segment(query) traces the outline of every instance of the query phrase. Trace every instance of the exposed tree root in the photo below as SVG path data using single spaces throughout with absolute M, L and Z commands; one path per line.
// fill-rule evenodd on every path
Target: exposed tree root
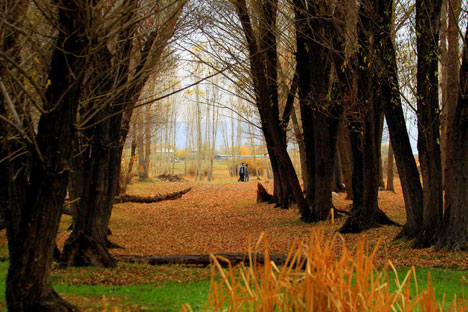
M 431 246 L 432 246 L 435 241 L 436 230 L 435 229 L 427 230 L 427 229 L 419 232 L 416 236 L 416 238 L 412 244 L 412 248 L 418 249 L 427 248 Z
M 39 302 L 30 302 L 26 301 L 21 303 L 21 307 L 9 306 L 9 310 L 20 311 L 27 311 L 50 312 L 76 312 L 81 311 L 76 307 L 67 302 L 63 299 L 53 290 L 48 296 L 41 297 Z
M 86 234 L 82 233 L 78 233 L 74 238 L 70 239 L 66 242 L 62 252 L 61 263 L 65 266 L 87 266 L 110 267 L 115 267 L 116 265 L 114 260 L 102 243 L 98 241 Z
M 125 249 L 125 247 L 119 245 L 111 241 L 107 238 L 105 240 L 106 243 L 106 247 L 109 249 Z
M 367 216 L 359 213 L 353 214 L 345 221 L 345 223 L 339 230 L 340 233 L 360 233 L 371 228 L 379 227 L 382 225 L 386 225 L 401 226 L 401 225 L 393 221 L 381 210 L 377 209 L 376 213 L 370 216 Z
M 206 266 L 210 265 L 212 261 L 210 255 L 206 254 L 202 255 L 166 255 L 162 256 L 156 255 L 147 256 L 129 255 L 116 255 L 114 256 L 117 261 L 135 263 L 145 263 L 153 265 L 178 264 L 195 265 L 201 265 Z M 222 266 L 234 265 L 239 263 L 243 263 L 249 265 L 249 254 L 225 253 L 221 253 L 219 254 L 214 254 Z M 270 255 L 270 260 L 274 262 L 277 265 L 283 265 L 286 261 L 287 257 Z M 255 258 L 256 263 L 261 264 L 265 264 L 265 258 L 263 254 L 256 254 L 251 256 L 253 260 Z
M 435 240 L 435 245 L 437 250 L 454 251 L 468 251 L 468 234 L 462 230 L 458 229 L 449 229 L 447 230 L 441 230 L 438 234 Z
M 261 203 L 268 202 L 271 200 L 272 200 L 273 196 L 267 192 L 267 191 L 261 183 L 257 183 L 257 203 Z
M 397 234 L 393 240 L 395 241 L 401 239 L 411 240 L 415 238 L 416 238 L 418 230 L 410 230 L 405 224 L 402 228 L 402 230 Z
M 188 192 L 193 188 L 191 187 L 188 188 L 177 192 L 170 193 L 165 195 L 161 195 L 152 197 L 148 197 L 134 196 L 126 195 L 114 198 L 114 202 L 115 204 L 128 202 L 141 203 L 153 203 L 166 200 L 174 200 L 179 198 L 183 195 Z

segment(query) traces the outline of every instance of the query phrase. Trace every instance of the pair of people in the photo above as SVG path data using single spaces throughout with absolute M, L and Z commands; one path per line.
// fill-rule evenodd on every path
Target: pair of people
M 248 164 L 241 163 L 241 165 L 239 169 L 239 177 L 238 182 L 247 182 L 249 181 L 249 177 Z

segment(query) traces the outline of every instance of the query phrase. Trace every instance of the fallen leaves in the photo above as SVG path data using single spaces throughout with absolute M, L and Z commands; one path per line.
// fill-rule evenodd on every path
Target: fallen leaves
M 306 241 L 310 238 L 312 228 L 321 226 L 329 239 L 335 235 L 337 230 L 344 222 L 344 218 L 336 219 L 333 225 L 328 221 L 315 224 L 306 224 L 298 220 L 299 216 L 296 207 L 288 210 L 275 209 L 272 205 L 256 203 L 256 183 L 232 183 L 220 184 L 180 182 L 182 183 L 147 182 L 130 185 L 128 194 L 143 196 L 153 196 L 177 191 L 192 186 L 193 190 L 176 201 L 167 201 L 151 204 L 124 203 L 115 206 L 110 225 L 113 232 L 110 240 L 126 248 L 111 251 L 117 254 L 130 255 L 164 255 L 187 254 L 228 253 L 247 253 L 247 240 L 250 234 L 253 242 L 262 234 L 264 232 L 270 244 L 271 254 L 285 255 L 296 237 Z M 390 226 L 385 226 L 376 229 L 372 229 L 362 234 L 347 234 L 342 236 L 349 249 L 353 249 L 358 239 L 364 234 L 370 242 L 376 241 L 382 236 L 382 246 L 378 250 L 377 261 L 382 263 L 387 259 L 400 266 L 447 267 L 468 268 L 467 253 L 450 253 L 428 249 L 416 250 L 409 248 L 409 243 L 402 241 L 396 242 L 392 241 L 401 228 Z M 404 203 L 401 188 L 397 188 L 397 193 L 379 192 L 379 206 L 394 221 L 404 224 L 405 220 Z M 344 199 L 346 194 L 340 194 L 334 202 L 338 209 L 345 209 L 351 202 Z M 59 233 L 59 242 L 63 243 L 69 232 Z M 336 253 L 340 253 L 340 244 L 336 244 Z

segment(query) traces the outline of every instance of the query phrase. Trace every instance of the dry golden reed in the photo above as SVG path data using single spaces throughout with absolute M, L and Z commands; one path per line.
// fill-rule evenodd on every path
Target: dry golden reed
M 219 262 L 228 260 L 213 257 L 212 276 L 209 297 L 203 311 L 334 311 L 353 312 L 420 311 L 424 312 L 437 311 L 450 311 L 455 312 L 468 311 L 467 301 L 455 298 L 450 305 L 444 302 L 438 303 L 435 298 L 434 290 L 430 281 L 426 289 L 418 289 L 415 271 L 413 267 L 401 281 L 393 265 L 390 261 L 380 270 L 375 267 L 375 256 L 380 240 L 370 252 L 365 237 L 359 240 L 353 252 L 348 250 L 338 235 L 333 240 L 327 240 L 319 228 L 312 232 L 310 242 L 306 244 L 296 240 L 288 253 L 286 264 L 280 267 L 270 261 L 267 241 L 263 234 L 257 243 L 255 249 L 264 244 L 265 265 L 259 265 L 255 259 L 255 254 L 249 249 L 250 266 L 240 265 L 223 269 Z M 334 252 L 334 243 L 343 243 L 341 255 L 337 256 Z M 390 270 L 395 272 L 396 279 L 391 279 L 387 273 Z M 181 311 L 191 311 L 190 306 L 184 306 Z M 390 290 L 390 283 L 396 284 L 396 290 Z M 412 282 L 416 291 L 410 292 Z

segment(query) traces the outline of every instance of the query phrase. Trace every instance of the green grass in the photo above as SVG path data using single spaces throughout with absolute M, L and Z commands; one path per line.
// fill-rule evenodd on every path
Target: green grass
M 153 311 L 157 312 L 168 311 L 180 311 L 183 304 L 189 303 L 194 311 L 200 311 L 207 299 L 210 281 L 205 277 L 198 277 L 201 268 L 187 268 L 174 266 L 168 271 L 166 266 L 162 267 L 155 266 L 151 267 L 137 264 L 121 264 L 123 268 L 111 269 L 89 268 L 71 268 L 64 270 L 59 270 L 52 274 L 53 287 L 64 298 L 84 311 L 133 311 Z M 115 271 L 115 275 L 121 275 L 122 284 L 126 282 L 126 269 L 133 275 L 139 271 L 146 275 L 156 274 L 167 275 L 167 280 L 152 280 L 148 283 L 139 281 L 141 284 L 119 285 L 104 285 L 105 282 L 118 283 L 118 276 L 114 276 L 115 280 L 107 278 Z M 5 284 L 9 262 L 0 262 L 0 311 L 6 311 L 5 294 Z M 171 270 L 182 270 L 187 279 L 196 281 L 174 281 L 170 279 L 183 279 L 179 272 L 174 272 L 171 276 Z M 103 277 L 100 283 L 95 277 Z
M 85 311 L 134 311 L 180 311 L 182 304 L 189 303 L 194 311 L 200 311 L 207 299 L 210 281 L 205 274 L 201 274 L 202 270 L 209 270 L 195 267 L 171 266 L 150 266 L 134 264 L 122 264 L 116 269 L 84 268 L 71 268 L 64 270 L 55 270 L 52 277 L 55 290 L 65 298 Z M 431 274 L 438 302 L 442 302 L 444 293 L 446 294 L 447 302 L 451 302 L 455 294 L 459 297 L 468 292 L 468 284 L 462 281 L 463 276 L 468 276 L 466 271 L 453 270 L 436 268 L 416 268 L 419 289 L 426 288 L 428 281 L 428 273 Z M 5 284 L 8 267 L 8 262 L 0 262 L 0 311 L 6 311 L 5 302 Z M 404 278 L 409 268 L 397 270 L 401 282 Z M 156 279 L 133 279 L 138 274 L 145 276 L 156 276 Z M 413 291 L 415 290 L 415 283 L 411 282 Z M 390 278 L 394 278 L 394 274 L 390 272 Z
M 468 283 L 462 280 L 464 276 L 468 280 L 468 272 L 466 271 L 437 268 L 416 268 L 417 286 L 419 290 L 426 288 L 429 280 L 428 276 L 431 275 L 433 287 L 434 287 L 437 301 L 442 302 L 445 293 L 447 304 L 451 302 L 456 294 L 457 298 L 465 296 L 465 299 L 468 295 Z M 405 269 L 398 269 L 398 274 L 400 282 L 402 282 L 410 268 Z M 416 287 L 413 277 L 411 280 L 411 293 L 415 293 Z M 389 276 L 392 280 L 395 276 L 394 272 L 389 272 Z M 396 289 L 394 283 L 392 286 Z

